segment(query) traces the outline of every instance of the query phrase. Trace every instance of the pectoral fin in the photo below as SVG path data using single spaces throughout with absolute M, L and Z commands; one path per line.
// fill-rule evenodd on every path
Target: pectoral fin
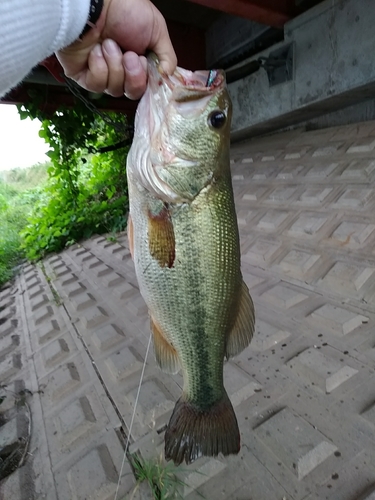
M 228 336 L 226 346 L 226 357 L 228 358 L 237 355 L 249 345 L 253 337 L 255 324 L 255 316 L 254 305 L 247 286 L 242 280 L 242 286 L 241 286 L 237 316 L 233 327 Z
M 159 328 L 151 317 L 151 329 L 153 334 L 154 346 L 155 357 L 158 364 L 162 371 L 171 374 L 175 374 L 179 371 L 180 367 L 178 356 L 176 351 L 172 345 L 168 342 L 160 328 Z
M 175 258 L 175 238 L 173 225 L 168 208 L 164 205 L 159 212 L 155 214 L 149 210 L 148 215 L 148 235 L 150 255 L 157 261 L 161 267 L 166 267 L 170 268 L 173 266 Z
M 132 219 L 130 214 L 129 213 L 128 220 L 127 231 L 129 244 L 129 248 L 132 259 L 134 260 L 134 256 L 133 258 L 134 252 L 134 229 Z

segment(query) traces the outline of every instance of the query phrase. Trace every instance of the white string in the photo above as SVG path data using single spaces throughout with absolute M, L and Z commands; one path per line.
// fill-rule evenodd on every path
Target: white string
M 134 405 L 133 413 L 131 419 L 125 448 L 121 467 L 118 481 L 115 495 L 114 500 L 117 500 L 118 493 L 122 474 L 126 458 L 127 449 L 128 449 L 131 432 L 134 420 L 141 387 L 143 380 L 147 359 L 151 342 L 152 332 L 150 335 L 145 356 L 144 362 L 141 374 L 137 393 Z

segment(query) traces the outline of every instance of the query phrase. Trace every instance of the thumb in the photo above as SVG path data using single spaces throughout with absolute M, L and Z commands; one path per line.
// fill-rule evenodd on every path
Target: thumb
M 155 52 L 158 57 L 161 66 L 164 71 L 169 75 L 173 74 L 176 68 L 177 64 L 177 58 L 172 44 L 169 35 L 166 23 L 164 19 L 160 13 L 156 13 L 155 27 L 152 39 L 149 48 L 150 49 Z

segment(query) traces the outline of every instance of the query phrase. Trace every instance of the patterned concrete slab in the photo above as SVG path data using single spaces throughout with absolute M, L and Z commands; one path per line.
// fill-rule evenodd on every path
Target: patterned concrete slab
M 231 162 L 241 241 L 244 277 L 255 301 L 257 322 L 256 335 L 251 346 L 225 366 L 225 382 L 236 411 L 242 435 L 242 448 L 238 457 L 201 459 L 177 472 L 186 485 L 180 492 L 185 499 L 290 500 L 369 500 L 375 497 L 375 300 L 375 122 L 309 132 L 299 130 L 233 145 Z M 119 482 L 121 498 L 131 497 L 135 481 L 127 460 L 120 478 L 120 469 L 150 334 L 147 310 L 139 292 L 125 234 L 114 241 L 99 236 L 47 259 L 41 267 L 27 266 L 13 286 L 0 292 L 0 381 L 16 394 L 25 391 L 33 422 L 28 454 L 21 467 L 0 485 L 3 498 L 90 499 L 113 499 Z M 161 456 L 163 449 L 164 430 L 181 389 L 182 377 L 162 374 L 149 353 L 130 439 L 132 452 L 138 452 L 146 459 Z M 8 431 L 0 436 L 16 436 L 16 422 L 9 418 Z M 12 411 L 2 404 L 0 410 Z

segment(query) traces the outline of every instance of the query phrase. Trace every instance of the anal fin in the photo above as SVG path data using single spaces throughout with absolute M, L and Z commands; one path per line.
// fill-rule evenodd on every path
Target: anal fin
M 176 374 L 180 369 L 180 365 L 178 355 L 176 351 L 172 345 L 168 342 L 160 328 L 159 328 L 151 317 L 151 328 L 153 335 L 155 357 L 158 364 L 162 371 L 166 373 L 172 374 Z
M 254 334 L 255 322 L 255 314 L 254 305 L 247 286 L 243 280 L 240 291 L 237 315 L 234 325 L 227 338 L 226 347 L 226 357 L 228 358 L 236 355 L 243 351 L 250 343 Z

